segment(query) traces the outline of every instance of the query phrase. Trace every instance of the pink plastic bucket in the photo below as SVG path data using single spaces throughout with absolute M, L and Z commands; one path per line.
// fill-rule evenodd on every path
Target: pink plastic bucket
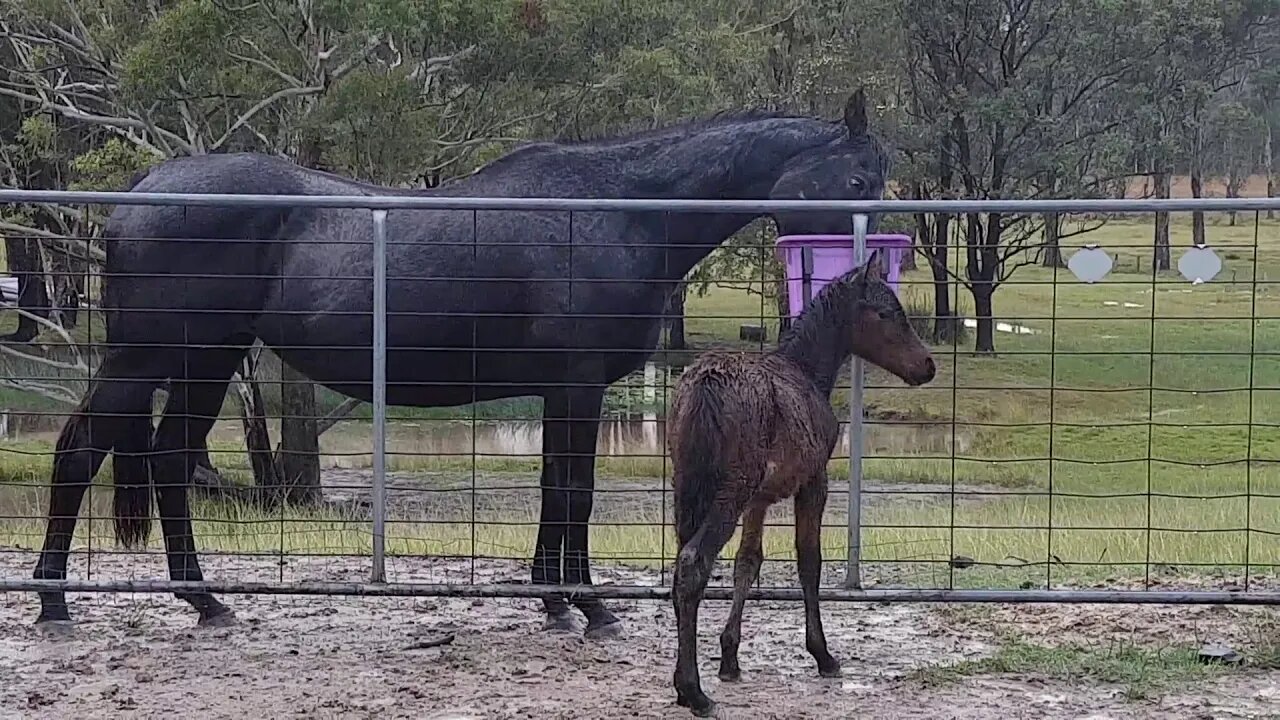
M 778 237 L 776 242 L 779 260 L 785 264 L 790 316 L 795 317 L 800 313 L 809 298 L 816 296 L 822 288 L 832 280 L 855 268 L 853 235 L 788 235 Z M 879 248 L 886 263 L 886 282 L 897 292 L 901 266 L 906 254 L 912 251 L 912 236 L 897 234 L 869 234 L 866 239 L 866 254 Z

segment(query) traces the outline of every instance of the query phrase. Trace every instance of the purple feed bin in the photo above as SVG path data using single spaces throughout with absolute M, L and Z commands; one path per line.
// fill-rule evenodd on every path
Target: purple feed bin
M 777 237 L 776 245 L 779 259 L 785 264 L 790 317 L 798 316 L 809 298 L 816 296 L 827 283 L 855 268 L 853 235 L 786 235 Z M 886 282 L 897 292 L 901 266 L 906 254 L 912 251 L 912 237 L 904 234 L 867 234 L 866 239 L 866 256 L 880 248 L 885 265 Z

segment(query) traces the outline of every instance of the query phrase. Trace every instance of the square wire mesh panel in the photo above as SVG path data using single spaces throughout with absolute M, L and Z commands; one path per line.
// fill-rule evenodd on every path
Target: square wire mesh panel
M 188 485 L 191 532 L 176 527 L 193 551 L 166 562 L 161 521 L 127 547 L 118 542 L 112 481 L 128 480 L 130 452 L 117 452 L 87 488 L 71 544 L 70 576 L 83 589 L 158 590 L 198 587 L 182 563 L 199 556 L 212 587 L 247 592 L 539 595 L 530 578 L 551 488 L 542 488 L 547 433 L 595 433 L 594 460 L 563 451 L 557 461 L 592 470 L 591 490 L 560 491 L 568 504 L 590 502 L 589 561 L 598 596 L 665 597 L 676 548 L 665 419 L 682 370 L 706 348 L 768 353 L 789 323 L 784 277 L 771 225 L 753 222 L 678 277 L 609 277 L 582 271 L 572 259 L 601 251 L 588 219 L 609 205 L 506 209 L 493 206 L 450 209 L 469 230 L 452 251 L 471 259 L 464 273 L 372 259 L 376 232 L 328 242 L 348 265 L 287 275 L 219 277 L 191 263 L 163 276 L 190 298 L 217 281 L 229 287 L 198 308 L 182 306 L 127 309 L 154 325 L 183 314 L 185 331 L 170 344 L 113 338 L 104 325 L 101 286 L 111 282 L 94 263 L 54 270 L 79 292 L 78 305 L 32 309 L 7 296 L 13 314 L 39 324 L 41 342 L 6 346 L 4 586 L 27 591 L 46 527 L 55 442 L 93 375 L 116 353 L 120 387 L 151 385 L 141 408 L 111 405 L 105 415 L 151 429 L 135 460 L 151 463 L 144 510 L 171 520 L 173 476 Z M 1057 219 L 1065 230 L 1057 250 L 1036 241 L 1041 206 L 1026 205 L 1023 246 L 1010 248 L 989 282 L 968 272 L 964 223 L 950 221 L 947 248 L 921 246 L 900 273 L 896 293 L 938 362 L 934 381 L 912 389 L 869 363 L 865 377 L 860 530 L 861 592 L 848 592 L 850 443 L 843 435 L 828 465 L 830 487 L 823 528 L 824 587 L 831 598 L 922 599 L 1099 599 L 1077 591 L 1142 591 L 1154 601 L 1267 601 L 1276 552 L 1270 395 L 1276 391 L 1269 264 L 1278 228 L 1251 211 L 1233 223 L 1211 214 L 1206 247 L 1190 247 L 1185 215 L 1174 215 L 1168 267 L 1156 266 L 1147 214 L 1098 214 L 1119 206 L 1079 201 Z M 532 271 L 521 277 L 486 272 L 485 223 L 509 212 L 542 213 L 569 272 Z M 538 388 L 502 357 L 552 365 L 625 359 L 591 405 L 561 408 L 552 427 L 543 423 L 551 379 Z M 259 321 L 269 339 L 202 336 L 200 328 L 246 310 L 243 282 L 287 296 L 291 284 L 313 282 L 359 303 L 273 308 Z M 798 598 L 790 501 L 769 509 L 760 592 Z M 581 330 L 601 321 L 661 328 L 658 338 L 577 335 L 550 349 L 520 345 L 521 329 L 546 320 Z M 586 299 L 612 286 L 658 287 L 669 295 L 657 313 L 594 313 Z M 385 454 L 380 462 L 376 400 L 379 304 L 385 305 Z M 513 312 L 534 291 L 578 300 L 559 315 Z M 396 238 L 397 215 L 441 211 L 392 207 L 382 240 L 389 259 L 414 248 L 413 238 Z M 446 339 L 406 342 L 405 327 L 436 323 L 467 330 Z M 319 316 L 353 329 L 317 340 L 290 331 Z M 730 584 L 736 538 L 725 549 L 712 581 L 714 597 Z M 831 399 L 839 418 L 850 416 L 847 366 Z M 91 258 L 111 238 L 67 238 Z M 408 288 L 442 299 L 429 307 L 403 303 Z M 646 212 L 673 216 L 698 206 L 654 203 Z M 351 206 L 342 217 L 374 227 L 374 212 Z M 148 364 L 159 353 L 182 363 L 151 376 Z M 991 318 L 977 310 L 990 283 Z M 212 237 L 187 248 L 236 245 Z M 885 202 L 867 209 L 913 209 Z M 671 252 L 670 238 L 650 251 Z

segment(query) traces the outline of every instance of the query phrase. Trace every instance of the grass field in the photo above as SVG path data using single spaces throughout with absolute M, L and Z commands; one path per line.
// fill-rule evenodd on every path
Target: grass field
M 876 483 L 913 484 L 937 490 L 942 496 L 906 495 L 867 507 L 864 555 L 870 560 L 900 563 L 964 555 L 980 563 L 954 582 L 972 586 L 1012 586 L 1043 581 L 1049 563 L 1056 582 L 1147 572 L 1149 564 L 1180 568 L 1280 564 L 1280 296 L 1273 282 L 1280 277 L 1280 223 L 1256 225 L 1243 213 L 1236 228 L 1215 217 L 1208 238 L 1225 265 L 1213 282 L 1194 286 L 1173 272 L 1151 276 L 1149 223 L 1115 221 L 1070 243 L 1098 243 L 1115 257 L 1115 270 L 1099 284 L 1082 284 L 1065 269 L 1021 268 L 994 296 L 998 320 L 1031 328 L 1034 334 L 997 333 L 995 356 L 974 356 L 969 339 L 959 347 L 935 347 L 941 370 L 931 387 L 910 389 L 874 370 L 867 395 L 877 423 L 890 416 L 911 426 L 880 431 L 885 439 L 866 463 L 867 478 Z M 392 552 L 526 557 L 531 550 L 537 515 L 536 458 L 482 458 L 397 455 L 391 467 L 420 474 L 425 484 L 473 474 L 506 479 L 528 490 L 527 500 L 506 505 L 480 503 L 487 525 L 467 523 L 476 501 L 459 498 L 455 518 L 393 524 Z M 231 552 L 368 552 L 369 522 L 335 511 L 289 514 L 288 526 L 247 506 L 201 503 L 197 533 L 206 548 Z M 12 519 L 0 528 L 0 544 L 36 547 L 43 523 L 20 519 L 38 515 L 44 499 L 27 486 L 48 479 L 48 439 L 19 439 L 0 446 L 0 473 L 11 482 L 1 507 Z M 735 344 L 739 324 L 761 320 L 761 298 L 741 290 L 719 288 L 687 302 L 688 334 L 694 345 Z M 664 504 L 659 500 L 615 525 L 607 515 L 592 529 L 593 556 L 648 562 L 664 544 L 669 559 L 674 541 L 660 529 Z M 614 478 L 650 479 L 656 493 L 668 466 L 661 457 L 606 457 L 598 462 L 603 491 Z M 845 554 L 844 496 L 832 494 L 826 554 L 832 560 Z M 908 273 L 903 293 L 917 307 L 933 295 L 926 272 Z M 367 426 L 357 421 L 343 426 L 325 444 L 367 444 Z M 776 527 L 766 540 L 769 557 L 791 558 L 790 530 Z M 1174 218 L 1174 264 L 1190 244 L 1189 220 Z M 244 455 L 218 454 L 217 463 L 234 477 L 248 476 Z M 957 440 L 954 455 L 935 444 L 923 452 L 912 445 L 921 434 Z M 396 414 L 420 423 L 460 412 L 402 412 Z M 109 526 L 94 522 L 95 548 L 109 542 Z M 833 479 L 846 478 L 847 460 L 832 461 Z M 492 405 L 477 413 L 481 418 L 504 415 Z M 937 584 L 934 571 L 911 582 Z M 776 322 L 766 318 L 770 339 L 776 338 Z

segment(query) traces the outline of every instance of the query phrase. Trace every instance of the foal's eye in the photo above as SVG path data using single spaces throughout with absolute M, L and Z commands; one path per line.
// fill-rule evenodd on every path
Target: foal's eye
M 883 310 L 878 310 L 877 312 L 879 319 L 883 321 L 889 319 L 889 316 L 887 312 Z
M 848 182 L 848 183 L 851 188 L 858 188 L 862 186 L 863 182 L 861 178 L 857 177 L 851 177 Z

